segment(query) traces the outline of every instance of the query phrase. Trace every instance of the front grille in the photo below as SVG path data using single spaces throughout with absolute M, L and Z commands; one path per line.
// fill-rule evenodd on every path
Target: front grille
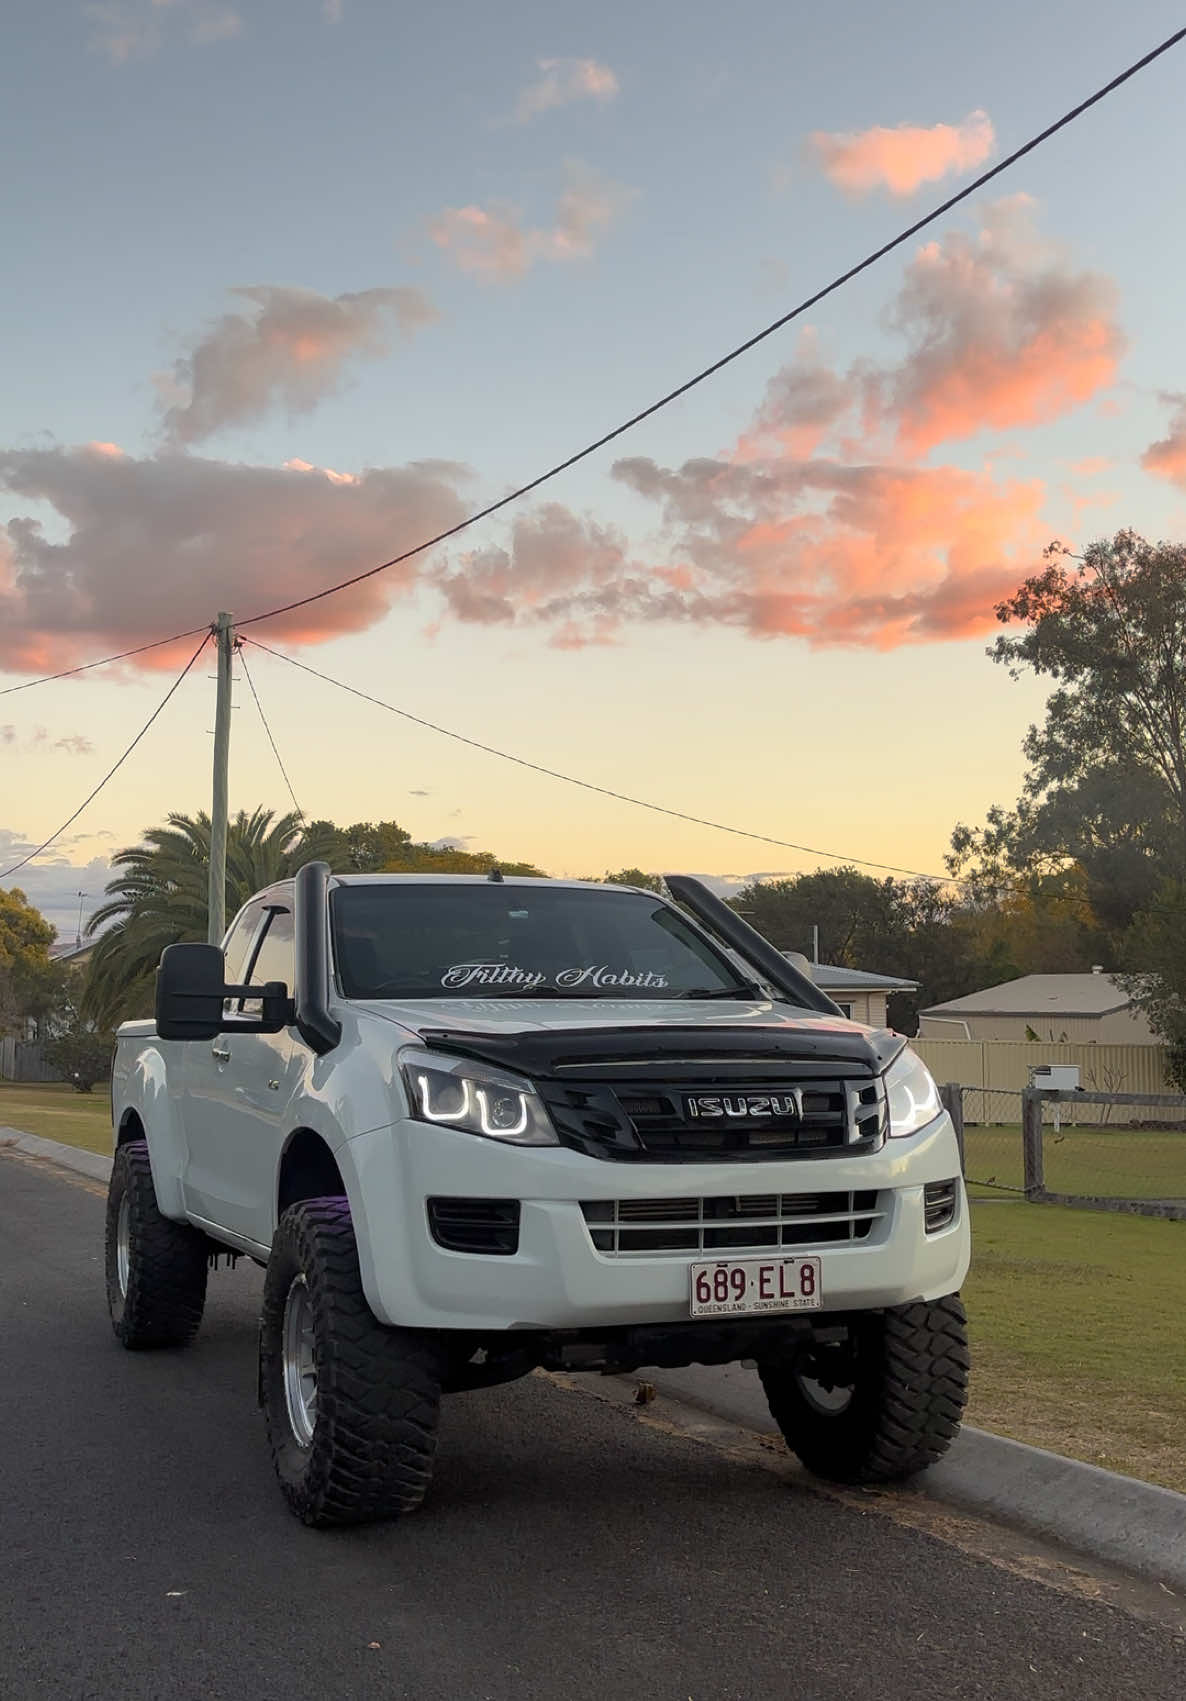
M 518 1251 L 520 1212 L 520 1201 L 512 1199 L 445 1197 L 431 1197 L 426 1201 L 431 1236 L 437 1244 L 451 1251 L 474 1254 L 512 1255 Z
M 743 1092 L 732 1082 L 714 1089 L 699 1083 L 678 1086 L 616 1085 L 613 1089 L 619 1104 L 636 1131 L 644 1153 L 662 1159 L 727 1159 L 734 1156 L 772 1157 L 819 1154 L 877 1144 L 883 1131 L 883 1097 L 877 1081 L 855 1079 L 811 1079 L 794 1083 L 775 1081 L 768 1086 L 775 1105 L 793 1104 L 795 1109 L 754 1118 L 745 1114 L 745 1107 L 755 1090 L 747 1081 Z M 688 1107 L 693 1098 L 700 1104 L 719 1104 L 720 1114 L 692 1118 Z
M 954 1219 L 958 1200 L 958 1185 L 955 1179 L 927 1184 L 924 1188 L 924 1207 L 925 1229 L 927 1233 L 934 1233 L 950 1225 Z
M 703 1252 L 818 1246 L 866 1239 L 874 1223 L 883 1215 L 875 1190 L 796 1194 L 759 1194 L 738 1196 L 582 1201 L 581 1208 L 592 1243 L 597 1250 L 608 1255 Z

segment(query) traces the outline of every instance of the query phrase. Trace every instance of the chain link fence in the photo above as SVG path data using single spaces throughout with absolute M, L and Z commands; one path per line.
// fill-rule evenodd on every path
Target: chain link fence
M 1016 1091 L 954 1085 L 942 1091 L 962 1136 L 966 1184 L 973 1198 L 1009 1197 L 1186 1219 L 1186 1096 L 1139 1095 L 1032 1088 Z

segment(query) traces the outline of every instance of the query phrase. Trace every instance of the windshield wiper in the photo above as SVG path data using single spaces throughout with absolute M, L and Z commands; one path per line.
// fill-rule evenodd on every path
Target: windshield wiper
M 756 998 L 766 1002 L 766 995 L 756 985 L 747 982 L 741 986 L 733 988 L 695 988 L 673 995 L 681 999 L 696 1000 L 730 999 L 743 1001 Z

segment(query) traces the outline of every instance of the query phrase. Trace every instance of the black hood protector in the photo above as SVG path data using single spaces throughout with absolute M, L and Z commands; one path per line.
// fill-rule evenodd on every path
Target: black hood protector
M 421 1037 L 432 1049 L 514 1070 L 536 1084 L 562 1142 L 599 1159 L 660 1162 L 763 1160 L 781 1156 L 841 1157 L 856 1150 L 876 1150 L 886 1134 L 884 1089 L 878 1078 L 906 1042 L 885 1030 L 847 1030 L 815 1022 L 764 1026 L 615 1027 L 488 1034 L 426 1028 Z M 691 1126 L 682 1107 L 688 1089 L 705 1096 L 711 1126 Z M 756 1125 L 736 1109 L 757 1094 L 764 1109 Z M 780 1090 L 791 1097 L 772 1119 Z
M 638 1026 L 480 1034 L 461 1029 L 427 1028 L 420 1031 L 424 1042 L 432 1048 L 519 1071 L 535 1079 L 591 1063 L 619 1066 L 624 1076 L 652 1061 L 677 1063 L 688 1079 L 706 1072 L 714 1077 L 739 1079 L 759 1069 L 803 1073 L 803 1065 L 826 1068 L 830 1073 L 879 1076 L 908 1042 L 890 1030 L 851 1031 L 815 1023 L 795 1025 L 773 1023 L 769 1026 Z

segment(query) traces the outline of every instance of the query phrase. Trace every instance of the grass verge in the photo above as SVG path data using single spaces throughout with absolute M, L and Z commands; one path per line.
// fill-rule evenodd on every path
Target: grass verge
M 1117 1198 L 1186 1199 L 1186 1130 L 1159 1131 L 1065 1127 L 1057 1132 L 1047 1126 L 1043 1140 L 1045 1185 L 1051 1192 Z M 1021 1188 L 1023 1184 L 1022 1141 L 1019 1125 L 986 1125 L 965 1130 L 966 1167 L 972 1195 L 996 1187 Z
M 1186 1311 L 1186 1223 L 1080 1211 L 1058 1206 L 1000 1202 L 973 1206 L 973 1267 L 965 1287 L 974 1358 L 969 1423 L 1186 1493 L 1186 1357 L 1182 1350 L 1182 1319 Z
M 113 1144 L 107 1083 L 99 1083 L 91 1094 L 80 1094 L 67 1084 L 29 1084 L 0 1082 L 0 1126 L 12 1126 L 24 1132 L 110 1156 Z

